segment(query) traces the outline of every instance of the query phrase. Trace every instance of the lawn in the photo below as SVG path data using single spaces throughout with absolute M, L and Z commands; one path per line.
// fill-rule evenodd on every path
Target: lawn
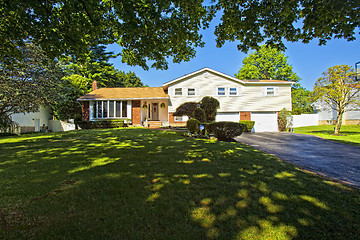
M 303 127 L 295 128 L 295 132 L 298 133 L 313 135 L 321 137 L 327 139 L 343 143 L 360 146 L 360 125 L 343 125 L 341 128 L 339 135 L 334 135 L 334 125 L 321 125 L 317 126 Z
M 186 137 L 177 132 L 130 128 L 109 130 L 87 130 L 62 133 L 39 134 L 0 138 L 0 239 L 348 239 L 360 239 L 360 192 L 301 170 L 272 156 L 236 142 L 220 142 Z

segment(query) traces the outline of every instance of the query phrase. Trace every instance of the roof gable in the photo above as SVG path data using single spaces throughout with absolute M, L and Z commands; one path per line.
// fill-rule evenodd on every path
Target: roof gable
M 292 85 L 294 82 L 278 80 L 241 80 L 231 76 L 207 67 L 201 69 L 191 73 L 175 79 L 165 83 L 161 86 L 166 90 L 169 86 L 181 81 L 185 81 L 188 79 L 200 74 L 208 72 L 222 77 L 229 80 L 246 85 L 268 85 L 275 84 Z

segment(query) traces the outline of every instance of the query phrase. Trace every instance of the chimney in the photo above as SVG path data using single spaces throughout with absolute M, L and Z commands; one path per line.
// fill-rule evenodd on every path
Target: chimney
M 92 91 L 96 90 L 98 88 L 98 84 L 96 80 L 94 80 L 92 84 Z

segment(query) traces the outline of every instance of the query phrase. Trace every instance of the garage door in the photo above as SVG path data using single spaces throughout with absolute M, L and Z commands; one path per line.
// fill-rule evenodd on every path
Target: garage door
M 226 121 L 239 122 L 240 120 L 240 116 L 239 112 L 220 112 L 222 113 L 217 113 L 216 118 L 216 120 L 217 122 L 222 121 Z
M 254 121 L 255 121 L 254 130 L 256 132 L 277 132 L 278 130 L 277 117 L 277 113 L 275 112 L 252 112 L 251 115 L 251 120 Z

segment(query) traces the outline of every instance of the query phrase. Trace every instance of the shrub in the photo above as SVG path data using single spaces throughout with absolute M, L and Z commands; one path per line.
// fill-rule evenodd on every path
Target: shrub
M 104 120 L 102 121 L 82 121 L 78 122 L 78 126 L 79 125 L 81 129 L 100 129 L 111 128 L 115 128 L 127 126 L 128 125 L 124 123 L 124 120 Z
M 290 111 L 289 111 L 285 108 L 283 108 L 278 114 L 278 127 L 279 131 L 285 131 L 291 127 L 292 125 L 292 116 Z
M 176 111 L 173 114 L 173 116 L 183 116 L 185 115 L 189 117 L 190 118 L 193 114 L 194 110 L 198 107 L 198 103 L 196 102 L 186 102 L 177 107 Z
M 189 133 L 194 134 L 195 132 L 199 133 L 200 129 L 199 130 L 200 121 L 196 119 L 189 119 L 187 122 L 187 129 L 191 132 Z
M 205 120 L 205 113 L 204 109 L 198 107 L 198 108 L 195 109 L 193 113 L 193 117 L 201 122 L 204 122 Z
M 205 121 L 207 122 L 211 122 L 215 121 L 216 113 L 217 115 L 217 110 L 220 106 L 220 104 L 218 100 L 214 98 L 209 96 L 205 96 L 200 102 L 200 108 L 204 109 L 205 113 Z
M 212 122 L 214 123 L 210 123 L 207 127 L 207 129 L 209 133 L 213 133 L 218 140 L 228 140 L 241 135 L 245 127 L 245 125 L 239 123 L 233 122 Z
M 254 127 L 255 121 L 244 120 L 240 120 L 240 123 L 244 125 L 245 125 L 244 128 L 244 132 L 251 132 L 251 129 Z

